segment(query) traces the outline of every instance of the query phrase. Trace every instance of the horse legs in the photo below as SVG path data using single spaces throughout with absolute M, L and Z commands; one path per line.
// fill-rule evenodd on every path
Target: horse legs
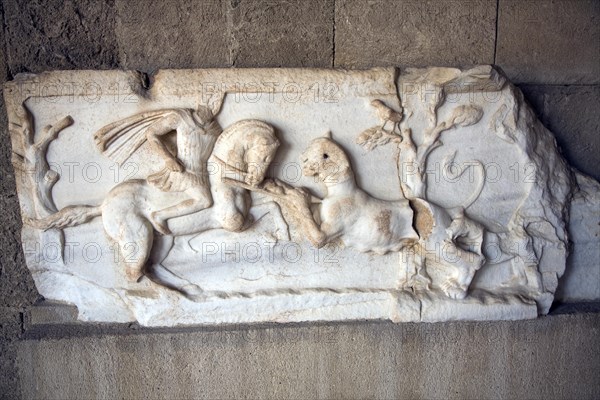
M 229 191 L 230 196 L 222 198 L 218 197 L 218 201 L 211 207 L 185 216 L 172 218 L 169 221 L 169 228 L 174 236 L 179 236 L 193 234 L 198 234 L 208 230 L 221 228 L 233 232 L 237 232 L 243 230 L 248 212 L 249 204 L 249 199 L 246 198 L 248 194 L 241 194 Z
M 173 206 L 162 209 L 157 211 L 151 212 L 150 217 L 153 227 L 164 235 L 172 235 L 167 224 L 167 220 L 176 217 L 185 216 L 211 207 L 213 204 L 211 193 L 208 187 L 208 185 L 190 188 L 184 192 L 191 197 L 191 198 Z
M 144 270 L 146 264 L 152 247 L 153 239 L 153 229 L 150 223 L 143 217 L 130 213 L 121 219 L 117 220 L 111 220 L 108 218 L 103 218 L 106 234 L 117 244 L 119 257 L 118 264 L 124 268 L 126 277 L 130 282 L 136 282 L 143 276 Z
M 182 278 L 163 266 L 162 263 L 165 260 L 173 246 L 174 240 L 174 236 L 164 236 L 156 235 L 154 241 L 148 262 L 146 268 L 146 276 L 154 282 L 160 285 L 180 292 L 194 301 L 198 301 L 204 298 L 202 289 L 186 279 Z
M 225 198 L 229 198 L 234 201 L 223 202 L 217 205 L 219 211 L 218 212 L 221 222 L 222 228 L 231 232 L 240 232 L 247 228 L 248 218 L 248 212 L 251 206 L 251 201 L 250 194 L 245 189 L 231 188 L 227 188 L 226 190 L 222 190 L 222 195 L 225 194 Z
M 215 214 L 216 204 L 210 208 L 205 209 L 198 212 L 181 217 L 176 217 L 169 220 L 169 227 L 174 237 L 175 236 L 181 236 L 200 233 L 208 230 L 220 228 L 222 227 Z

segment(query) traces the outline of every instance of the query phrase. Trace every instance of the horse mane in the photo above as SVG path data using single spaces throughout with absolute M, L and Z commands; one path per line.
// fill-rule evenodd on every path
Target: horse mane
M 269 143 L 279 142 L 274 133 L 274 129 L 269 125 L 259 120 L 241 120 L 231 125 L 224 130 L 220 136 L 220 141 L 226 141 L 233 137 L 233 138 L 242 139 L 237 136 L 243 136 L 254 133 L 263 136 L 269 140 Z
M 252 144 L 252 137 L 257 136 L 266 139 L 266 143 L 261 143 L 262 145 L 275 147 L 279 145 L 279 141 L 275 135 L 273 127 L 259 120 L 241 120 L 227 127 L 221 134 L 217 140 L 213 149 L 213 154 L 224 162 L 233 166 L 243 164 L 243 158 L 245 154 L 250 148 L 255 146 L 248 147 L 249 139 Z M 232 155 L 239 159 L 232 160 Z

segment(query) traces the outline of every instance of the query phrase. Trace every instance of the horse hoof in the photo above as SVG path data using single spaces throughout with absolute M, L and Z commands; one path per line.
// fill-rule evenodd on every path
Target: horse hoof
M 455 283 L 449 283 L 447 282 L 440 287 L 446 296 L 452 299 L 459 300 L 466 298 L 467 294 L 467 289 L 461 286 L 459 286 Z
M 180 289 L 183 294 L 189 299 L 195 302 L 201 302 L 206 301 L 207 297 L 203 289 L 198 286 L 194 284 L 187 284 Z

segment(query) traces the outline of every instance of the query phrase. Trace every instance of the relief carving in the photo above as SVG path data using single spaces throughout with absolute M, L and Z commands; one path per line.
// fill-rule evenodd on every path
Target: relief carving
M 438 68 L 408 71 L 395 81 L 393 68 L 364 71 L 165 71 L 156 76 L 156 83 L 127 113 L 106 99 L 93 106 L 73 106 L 59 96 L 56 110 L 69 110 L 70 116 L 60 115 L 22 87 L 33 82 L 50 83 L 66 74 L 75 80 L 92 77 L 106 83 L 110 75 L 140 92 L 129 73 L 61 72 L 17 78 L 5 88 L 24 225 L 24 249 L 38 248 L 26 261 L 43 296 L 78 305 L 81 319 L 95 321 L 137 321 L 145 325 L 362 319 L 390 319 L 394 321 L 436 321 L 460 319 L 530 318 L 548 310 L 566 259 L 565 211 L 575 184 L 550 135 L 523 104 L 522 96 L 491 67 L 479 67 L 466 71 Z M 90 156 L 97 165 L 137 163 L 136 174 L 124 180 L 75 183 L 64 180 L 53 166 Z M 311 91 L 290 102 L 287 90 L 273 91 L 262 83 L 252 85 L 253 100 L 245 99 L 236 79 L 264 82 L 268 77 L 309 87 L 313 81 L 335 86 L 341 97 L 319 104 Z M 506 171 L 522 164 L 535 167 L 536 181 L 507 181 Z M 72 251 L 74 239 L 100 250 L 98 265 Z M 221 82 L 216 102 L 200 103 L 202 82 Z M 57 244 L 60 255 L 52 260 L 44 256 L 45 247 Z M 546 160 L 531 151 L 532 144 L 548 153 Z M 506 175 L 491 175 L 496 164 Z M 187 83 L 199 84 L 186 96 Z M 484 101 L 490 93 L 498 96 L 495 102 Z M 36 128 L 51 117 L 52 125 Z M 551 194 L 541 187 L 551 185 Z
M 147 140 L 163 160 L 163 167 L 143 180 L 130 180 L 115 186 L 99 206 L 72 205 L 43 218 L 26 218 L 26 223 L 39 229 L 63 229 L 85 223 L 93 218 L 102 216 L 105 233 L 120 250 L 127 278 L 135 283 L 145 274 L 159 284 L 176 289 L 192 298 L 199 298 L 203 292 L 200 287 L 177 276 L 162 265 L 173 245 L 173 236 L 196 234 L 209 230 L 221 228 L 231 232 L 238 232 L 247 228 L 252 221 L 248 214 L 251 204 L 247 188 L 232 185 L 227 179 L 243 182 L 251 188 L 261 182 L 279 144 L 272 127 L 258 120 L 241 120 L 222 131 L 207 108 L 201 106 L 198 110 L 180 109 L 163 110 L 136 115 L 109 125 L 94 134 L 94 138 L 100 151 L 119 162 L 123 162 Z M 174 131 L 177 136 L 177 149 L 172 153 L 159 137 Z M 275 204 L 271 204 L 271 211 L 280 218 L 279 230 L 272 233 L 285 236 L 286 226 Z M 208 161 L 222 168 L 226 180 L 208 173 Z M 168 221 L 173 218 L 188 216 L 192 214 L 191 218 L 181 218 L 174 228 L 168 227 Z M 129 256 L 132 243 L 137 245 L 135 261 Z

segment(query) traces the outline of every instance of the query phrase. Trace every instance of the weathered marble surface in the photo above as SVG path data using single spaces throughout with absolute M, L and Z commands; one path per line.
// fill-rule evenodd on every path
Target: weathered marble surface
M 598 183 L 573 172 L 559 154 L 552 134 L 538 122 L 519 91 L 490 67 L 483 66 L 468 70 L 437 68 L 408 70 L 378 69 L 363 71 L 305 70 L 163 70 L 155 76 L 149 87 L 132 71 L 83 71 L 20 75 L 4 87 L 24 226 L 22 238 L 27 263 L 43 297 L 77 305 L 81 321 L 134 321 L 151 326 L 275 321 L 279 322 L 363 319 L 403 321 L 483 320 L 532 318 L 549 310 L 560 277 L 564 274 L 569 245 L 567 223 L 574 214 L 569 230 L 577 231 L 574 249 L 582 248 L 591 255 L 598 244 Z M 585 274 L 580 270 L 568 288 L 574 298 Z M 578 183 L 587 182 L 582 195 Z M 586 288 L 584 297 L 598 289 Z

